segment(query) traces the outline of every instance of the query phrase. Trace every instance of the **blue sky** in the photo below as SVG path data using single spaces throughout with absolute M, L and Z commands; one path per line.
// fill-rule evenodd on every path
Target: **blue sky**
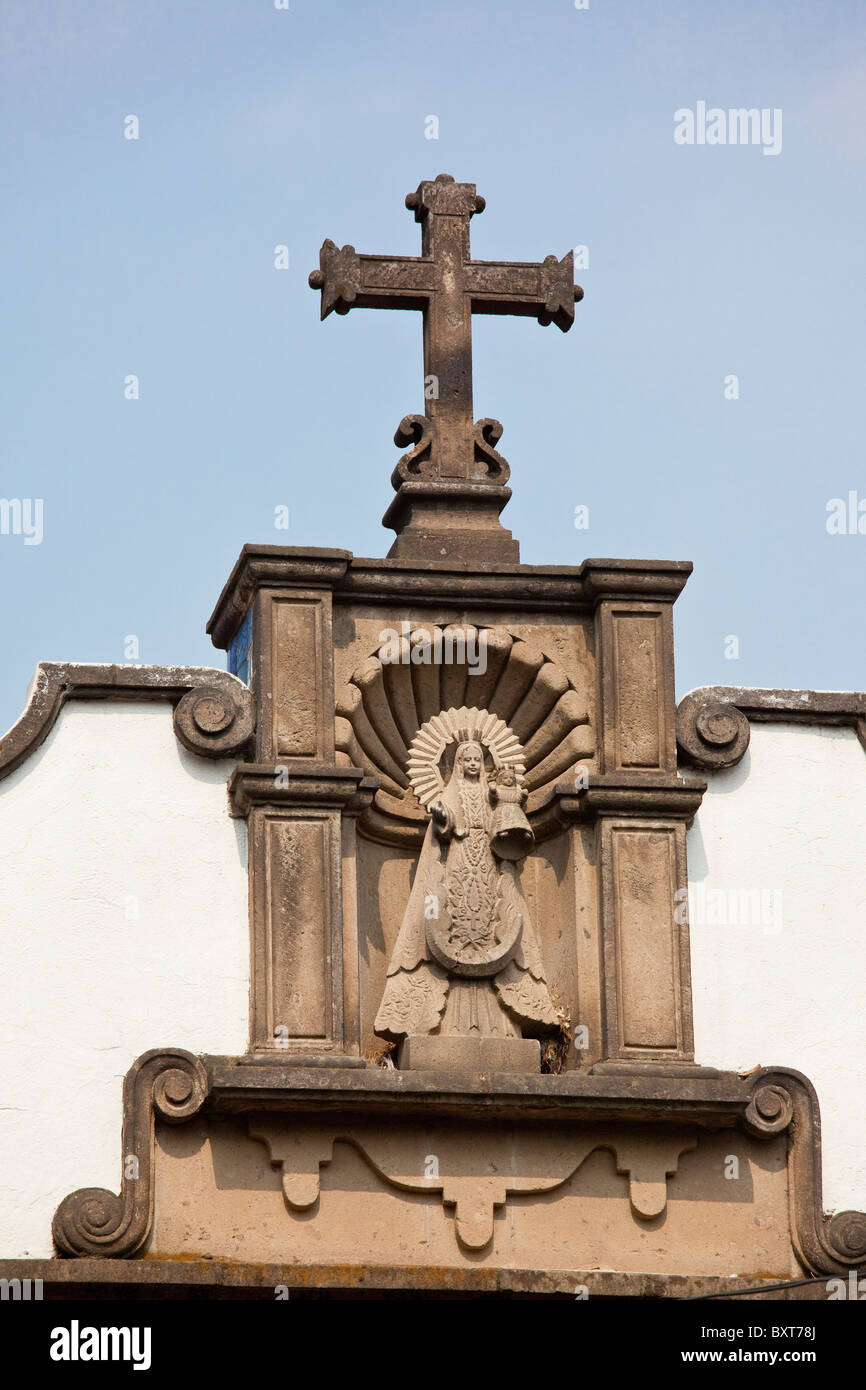
M 269 0 L 5 1 L 2 8 L 3 360 L 0 375 L 0 498 L 43 499 L 42 544 L 0 533 L 5 632 L 0 728 L 15 721 L 37 660 L 123 661 L 132 634 L 143 662 L 224 665 L 203 626 L 243 542 L 341 546 L 361 555 L 385 555 L 392 535 L 380 526 L 397 451 L 390 440 L 403 414 L 423 410 L 420 316 L 360 311 L 322 323 L 307 279 L 325 235 L 363 251 L 419 254 L 418 231 L 403 196 L 441 170 L 477 184 L 488 209 L 471 224 L 476 258 L 529 260 L 587 245 L 586 296 L 568 336 L 525 319 L 475 319 L 475 415 L 500 418 L 515 493 L 503 519 L 520 540 L 524 562 L 577 564 L 589 555 L 693 560 L 696 570 L 676 608 L 678 691 L 704 683 L 866 689 L 861 617 L 866 534 L 828 535 L 827 502 L 853 493 L 864 500 L 864 204 L 866 200 L 866 13 L 861 5 L 735 0 L 725 4 L 550 0 L 524 3 L 292 0 L 286 12 Z M 674 111 L 698 105 L 782 110 L 782 152 L 768 157 L 758 145 L 676 145 Z M 277 244 L 289 246 L 289 270 L 273 268 Z M 589 530 L 573 527 L 575 506 L 589 506 Z M 273 529 L 278 506 L 290 508 L 290 531 Z M 139 400 L 124 399 L 124 378 L 139 376 Z M 139 140 L 124 139 L 126 116 L 139 117 Z M 739 377 L 739 400 L 725 400 L 725 377 Z M 439 139 L 425 139 L 428 115 L 438 117 Z M 727 637 L 738 637 L 739 658 L 725 658 Z

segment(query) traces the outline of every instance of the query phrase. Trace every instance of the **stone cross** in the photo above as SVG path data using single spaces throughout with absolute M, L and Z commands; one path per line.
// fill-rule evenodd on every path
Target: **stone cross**
M 471 473 L 468 444 L 473 435 L 471 313 L 532 316 L 544 325 L 553 322 L 566 332 L 574 320 L 574 304 L 584 292 L 573 284 L 573 252 L 559 260 L 551 254 L 541 263 L 471 261 L 469 219 L 486 207 L 472 183 L 456 183 L 450 175 L 440 174 L 435 180 L 421 182 L 416 192 L 407 195 L 406 205 L 422 225 L 422 256 L 410 257 L 357 254 L 351 245 L 340 248 L 327 239 L 320 251 L 320 268 L 309 275 L 310 286 L 321 290 L 321 318 L 357 307 L 422 310 L 424 317 L 424 369 L 427 393 L 426 413 L 433 425 L 433 447 L 439 477 L 467 478 Z
M 441 174 L 433 181 L 423 181 L 404 201 L 422 227 L 421 257 L 358 254 L 350 244 L 340 248 L 328 238 L 321 247 L 319 268 L 309 275 L 310 287 L 321 290 L 321 319 L 333 312 L 344 314 L 354 307 L 421 310 L 424 316 L 425 416 L 406 416 L 394 439 L 403 447 L 414 440 L 416 447 L 400 461 L 393 482 L 398 489 L 418 478 L 430 481 L 458 480 L 471 487 L 449 489 L 453 500 L 479 483 L 497 486 L 500 510 L 510 493 L 502 487 L 508 476 L 507 463 L 494 451 L 503 427 L 491 419 L 474 423 L 472 396 L 471 318 L 473 313 L 531 316 L 567 331 L 574 320 L 574 305 L 584 293 L 573 281 L 573 252 L 558 260 L 552 254 L 539 263 L 472 261 L 470 249 L 469 219 L 486 206 L 473 183 L 456 183 L 451 175 Z M 399 531 L 402 526 L 386 515 L 385 522 Z

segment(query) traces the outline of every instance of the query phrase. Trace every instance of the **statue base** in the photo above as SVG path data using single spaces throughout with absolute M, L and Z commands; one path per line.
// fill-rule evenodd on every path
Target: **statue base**
M 539 1074 L 541 1064 L 540 1042 L 536 1039 L 527 1038 L 455 1035 L 411 1035 L 406 1037 L 400 1046 L 398 1054 L 398 1068 L 408 1070 L 520 1073 Z

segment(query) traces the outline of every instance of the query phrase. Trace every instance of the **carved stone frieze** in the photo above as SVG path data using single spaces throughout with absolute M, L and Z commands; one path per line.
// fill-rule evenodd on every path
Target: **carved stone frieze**
M 494 1133 L 485 1137 L 482 1156 L 476 1138 L 461 1130 L 409 1127 L 397 1136 L 379 1126 L 357 1123 L 343 1130 L 326 1125 L 304 1126 L 302 1132 L 275 1119 L 251 1121 L 250 1136 L 266 1145 L 272 1165 L 280 1170 L 284 1200 L 289 1211 L 307 1212 L 315 1207 L 320 1195 L 320 1169 L 333 1161 L 335 1143 L 351 1144 L 382 1181 L 403 1192 L 439 1194 L 445 1209 L 454 1213 L 457 1244 L 471 1252 L 482 1252 L 493 1239 L 495 1210 L 514 1198 L 549 1193 L 567 1182 L 596 1150 L 607 1149 L 614 1153 L 617 1172 L 627 1179 L 631 1212 L 636 1220 L 648 1221 L 663 1215 L 667 1202 L 667 1178 L 676 1173 L 682 1155 L 697 1149 L 697 1132 L 681 1129 L 639 1138 L 603 1129 L 557 1136 L 558 1144 L 539 1134 Z

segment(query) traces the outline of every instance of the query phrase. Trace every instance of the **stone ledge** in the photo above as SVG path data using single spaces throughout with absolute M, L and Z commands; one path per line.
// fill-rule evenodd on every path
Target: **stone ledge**
M 412 1291 L 418 1294 L 500 1297 L 512 1294 L 575 1299 L 575 1289 L 585 1287 L 590 1299 L 639 1298 L 674 1300 L 740 1297 L 784 1299 L 827 1298 L 825 1279 L 781 1287 L 776 1280 L 575 1270 L 550 1272 L 534 1270 L 434 1266 L 409 1269 L 371 1265 L 246 1264 L 204 1259 L 112 1259 L 85 1257 L 74 1259 L 0 1259 L 0 1279 L 42 1279 L 44 1301 L 103 1298 L 109 1288 L 119 1297 L 144 1299 L 172 1295 L 178 1299 L 230 1298 L 258 1291 L 262 1299 L 273 1300 L 275 1287 L 284 1286 L 294 1295 L 347 1291 L 362 1296 L 387 1296 L 390 1292 Z
M 270 1064 L 229 1057 L 196 1057 L 181 1048 L 152 1049 L 137 1060 L 125 1077 L 121 1152 L 140 1156 L 140 1171 L 135 1179 L 123 1178 L 119 1195 L 102 1188 L 80 1188 L 63 1199 L 54 1215 L 53 1230 L 56 1248 L 65 1256 L 125 1258 L 146 1246 L 153 1222 L 156 1123 L 179 1125 L 203 1113 L 313 1116 L 324 1126 L 365 1123 L 382 1116 L 393 1122 L 424 1120 L 513 1121 L 543 1132 L 546 1120 L 596 1124 L 655 1124 L 667 1131 L 682 1124 L 739 1128 L 753 1138 L 771 1140 L 787 1134 L 792 1250 L 801 1268 L 817 1274 L 845 1274 L 866 1258 L 866 1213 L 853 1210 L 824 1215 L 822 1201 L 820 1113 L 814 1089 L 801 1073 L 782 1068 L 761 1068 L 746 1075 L 670 1076 L 650 1073 L 534 1075 L 399 1071 L 369 1066 L 362 1070 Z
M 286 1065 L 281 1062 L 213 1057 L 204 1059 L 208 1075 L 208 1110 L 227 1113 L 255 1109 L 314 1111 L 335 1110 L 404 1115 L 417 1111 L 502 1118 L 558 1117 L 600 1119 L 620 1118 L 640 1122 L 655 1118 L 670 1124 L 687 1121 L 716 1125 L 735 1124 L 747 1106 L 755 1079 L 698 1068 L 676 1068 L 673 1073 L 629 1071 L 616 1075 L 571 1071 L 556 1075 L 460 1070 L 401 1070 L 370 1066 L 360 1070 Z

